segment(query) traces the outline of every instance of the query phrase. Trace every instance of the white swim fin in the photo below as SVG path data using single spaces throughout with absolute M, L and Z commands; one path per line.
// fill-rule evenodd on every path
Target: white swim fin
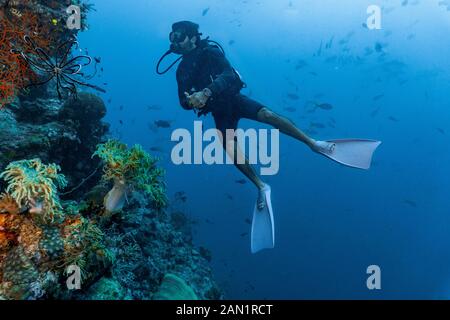
M 363 169 L 369 169 L 371 164 L 373 154 L 382 141 L 362 139 L 336 139 L 338 140 L 317 141 L 317 148 L 312 149 L 335 161 L 348 166 Z
M 252 226 L 251 231 L 251 252 L 255 253 L 261 250 L 266 249 L 274 248 L 275 242 L 274 224 L 274 220 L 271 202 L 271 190 L 270 185 L 266 184 L 263 190 L 265 194 L 266 204 L 262 210 L 258 210 L 257 202 L 255 205 L 253 216 Z

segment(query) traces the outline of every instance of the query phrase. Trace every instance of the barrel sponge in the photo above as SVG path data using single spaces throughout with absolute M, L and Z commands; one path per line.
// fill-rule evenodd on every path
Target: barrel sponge
M 168 273 L 164 277 L 158 292 L 153 296 L 153 300 L 198 300 L 198 298 L 191 287 L 181 278 L 173 274 Z

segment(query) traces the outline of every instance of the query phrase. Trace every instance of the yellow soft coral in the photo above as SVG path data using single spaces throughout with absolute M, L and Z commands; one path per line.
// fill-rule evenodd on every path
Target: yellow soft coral
M 19 207 L 28 206 L 32 205 L 38 207 L 42 206 L 42 210 L 45 217 L 50 217 L 53 221 L 54 215 L 60 215 L 62 211 L 57 192 L 58 187 L 63 188 L 68 184 L 64 176 L 58 173 L 60 167 L 55 164 L 44 165 L 39 158 L 30 160 L 23 160 L 10 163 L 0 177 L 8 182 L 7 193 L 15 200 Z
M 93 261 L 94 257 L 97 261 L 101 262 L 105 265 L 112 262 L 114 257 L 110 251 L 106 247 L 104 243 L 104 233 L 95 223 L 81 216 L 71 218 L 66 216 L 66 219 L 62 226 L 61 234 L 64 244 L 64 254 L 63 261 L 61 261 L 61 266 L 75 265 L 80 267 L 82 278 L 88 275 L 87 274 L 86 266 L 88 261 Z
M 106 212 L 113 213 L 121 210 L 125 202 L 126 193 L 128 187 L 139 189 L 145 191 L 151 198 L 159 209 L 166 205 L 165 187 L 163 179 L 164 171 L 156 165 L 157 160 L 144 151 L 140 145 L 135 145 L 131 148 L 117 140 L 110 140 L 105 143 L 98 145 L 96 151 L 93 156 L 97 156 L 105 162 L 103 180 L 113 180 L 114 184 L 113 189 L 109 192 L 105 198 L 105 206 Z

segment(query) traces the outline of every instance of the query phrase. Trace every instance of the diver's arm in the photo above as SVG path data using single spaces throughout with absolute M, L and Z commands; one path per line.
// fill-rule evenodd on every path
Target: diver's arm
M 210 56 L 210 63 L 214 63 L 224 70 L 221 74 L 219 74 L 207 88 L 211 90 L 213 98 L 219 95 L 228 88 L 236 82 L 238 77 L 235 72 L 231 65 L 222 52 L 217 48 L 213 48 L 207 51 Z
M 176 78 L 178 86 L 178 94 L 180 105 L 186 110 L 190 110 L 194 109 L 190 105 L 187 98 L 185 94 L 186 91 L 189 91 L 185 88 L 188 88 L 188 84 L 183 81 L 182 82 L 182 77 L 180 75 L 180 71 L 177 71 Z

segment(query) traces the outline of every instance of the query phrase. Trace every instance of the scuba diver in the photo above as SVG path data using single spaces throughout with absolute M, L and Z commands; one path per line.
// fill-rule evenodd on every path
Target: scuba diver
M 274 244 L 274 231 L 273 216 L 270 198 L 271 187 L 260 178 L 239 147 L 234 135 L 226 135 L 226 129 L 236 130 L 240 119 L 244 118 L 253 120 L 270 125 L 287 135 L 304 143 L 313 151 L 326 156 L 342 164 L 353 167 L 365 169 L 369 168 L 373 152 L 381 142 L 372 140 L 353 139 L 322 141 L 315 140 L 307 135 L 301 130 L 289 119 L 276 113 L 268 107 L 240 93 L 245 84 L 238 73 L 226 58 L 222 47 L 217 42 L 207 39 L 202 39 L 198 24 L 188 21 L 181 21 L 173 24 L 169 37 L 170 43 L 170 49 L 162 56 L 157 65 L 156 72 L 161 75 L 170 70 L 177 62 L 181 60 L 176 72 L 179 101 L 182 107 L 187 110 L 194 110 L 198 116 L 212 114 L 223 147 L 233 160 L 234 165 L 258 188 L 258 195 L 254 211 L 252 227 L 252 253 L 265 248 L 272 248 Z M 163 59 L 172 52 L 181 56 L 163 71 L 158 70 Z

